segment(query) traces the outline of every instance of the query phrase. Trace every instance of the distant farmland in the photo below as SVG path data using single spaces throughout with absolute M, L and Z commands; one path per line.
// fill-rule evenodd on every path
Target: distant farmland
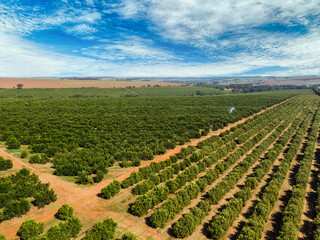
M 123 87 L 136 86 L 134 87 L 148 86 L 148 85 L 152 86 L 157 85 L 162 86 L 175 85 L 182 85 L 175 83 L 157 82 L 147 81 L 125 81 L 103 80 L 73 80 L 51 79 L 44 79 L 22 78 L 0 78 L 0 88 L 16 88 L 18 84 L 23 84 L 23 88 L 79 88 L 86 87 L 84 88 L 93 87 L 104 88 Z

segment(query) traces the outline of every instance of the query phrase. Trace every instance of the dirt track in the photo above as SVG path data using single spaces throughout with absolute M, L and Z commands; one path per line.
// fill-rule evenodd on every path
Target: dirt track
M 46 183 L 50 182 L 50 188 L 53 188 L 58 198 L 56 202 L 42 209 L 39 209 L 32 207 L 29 213 L 20 218 L 15 218 L 9 221 L 6 221 L 0 224 L 0 233 L 5 235 L 9 239 L 13 239 L 22 222 L 28 219 L 32 218 L 39 222 L 47 222 L 54 219 L 54 215 L 59 207 L 65 203 L 69 204 L 75 209 L 75 213 L 86 226 L 82 230 L 87 230 L 95 222 L 100 221 L 107 217 L 111 217 L 119 223 L 119 228 L 125 229 L 125 226 L 131 226 L 128 231 L 142 234 L 139 237 L 148 238 L 152 236 L 152 239 L 164 239 L 162 235 L 156 230 L 137 223 L 134 221 L 134 217 L 129 215 L 113 211 L 109 208 L 115 207 L 108 204 L 114 200 L 112 199 L 107 201 L 96 196 L 104 186 L 113 181 L 112 179 L 105 179 L 101 182 L 92 186 L 79 186 L 73 183 L 64 181 L 60 177 L 40 171 L 30 164 L 24 162 L 19 158 L 17 158 L 1 149 L 0 150 L 0 155 L 6 158 L 12 159 L 15 169 L 20 169 L 25 166 L 27 168 L 33 173 L 37 174 L 42 182 Z M 156 156 L 154 160 L 150 161 L 143 161 L 142 166 L 149 165 L 152 161 L 159 162 L 165 160 L 171 155 L 178 153 L 182 147 L 186 147 L 190 145 L 196 146 L 199 142 L 228 129 L 244 122 L 248 119 L 252 118 L 256 115 L 260 114 L 269 109 L 267 108 L 251 116 L 229 125 L 223 129 L 217 131 L 211 132 L 206 136 L 199 139 L 195 139 L 185 145 L 176 147 L 175 149 L 169 150 L 164 155 Z M 121 181 L 122 180 L 129 176 L 132 171 L 138 171 L 139 167 L 122 169 L 121 175 L 115 176 L 117 180 Z M 271 107 L 272 108 L 278 105 L 277 104 Z

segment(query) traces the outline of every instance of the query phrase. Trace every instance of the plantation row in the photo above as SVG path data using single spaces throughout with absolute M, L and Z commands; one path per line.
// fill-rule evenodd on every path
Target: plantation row
M 236 149 L 236 144 L 242 144 L 255 134 L 263 129 L 272 120 L 276 117 L 275 110 L 272 114 L 268 114 L 265 118 L 260 121 L 252 121 L 245 126 L 250 125 L 250 130 L 243 134 L 244 129 L 240 128 L 229 137 L 229 135 L 221 134 L 222 138 L 212 143 L 212 139 L 216 139 L 220 136 L 215 136 L 203 141 L 204 143 L 200 142 L 201 146 L 201 150 L 196 152 L 194 148 L 190 147 L 181 149 L 181 152 L 176 156 L 179 158 L 184 158 L 191 154 L 191 156 L 179 164 L 177 163 L 168 168 L 156 175 L 150 175 L 149 180 L 137 184 L 133 191 L 134 194 L 138 195 L 143 194 L 164 181 L 169 188 L 170 193 L 174 193 L 179 188 L 186 183 L 180 180 L 186 178 L 188 182 L 193 179 L 191 175 L 197 172 L 200 173 L 204 171 L 217 161 L 231 152 Z M 174 177 L 175 174 L 179 174 L 176 180 L 166 182 L 169 179 Z M 202 158 L 206 156 L 211 156 L 211 161 Z M 195 166 L 191 166 L 191 162 L 200 162 Z M 284 106 L 278 107 L 279 112 L 277 116 L 286 104 L 283 104 Z M 182 174 L 179 172 L 185 170 Z
M 198 184 L 192 184 L 188 185 L 177 194 L 173 198 L 169 200 L 169 203 L 165 203 L 160 209 L 167 209 L 169 214 L 171 211 L 171 201 L 175 201 L 180 198 L 184 200 L 184 204 L 175 205 L 173 212 L 177 211 L 179 214 L 178 205 L 183 209 L 189 203 L 188 199 L 196 198 L 200 190 L 199 186 L 203 190 L 208 185 L 212 183 L 215 179 L 215 177 L 211 177 L 211 181 L 209 183 L 206 179 L 208 178 L 200 178 L 196 183 Z M 245 144 L 234 153 L 230 155 L 235 157 L 226 158 L 226 160 L 215 166 L 214 170 L 210 173 L 217 177 L 230 167 L 241 155 L 237 153 L 240 151 L 249 151 L 253 145 L 263 137 L 263 133 L 260 133 Z M 189 169 L 181 174 L 173 181 L 169 181 L 166 186 L 169 190 L 170 193 L 174 193 L 178 190 L 185 186 L 187 182 L 191 182 L 192 180 L 196 179 L 199 173 L 199 166 L 205 161 L 200 161 L 198 165 L 190 167 Z M 136 201 L 131 207 L 131 210 L 134 215 L 142 216 L 140 214 L 141 208 L 144 209 L 145 214 L 147 210 L 147 202 L 153 199 L 160 198 L 156 191 L 154 191 L 142 197 L 139 197 Z M 155 214 L 151 216 L 150 220 L 155 227 L 158 227 L 158 223 L 154 220 L 158 218 L 156 209 Z M 193 195 L 191 193 L 192 191 L 190 185 L 194 188 L 198 188 L 198 193 Z M 269 125 L 269 129 L 266 129 L 263 131 L 266 135 L 270 129 L 271 130 L 273 126 Z M 168 219 L 173 218 L 174 215 L 167 214 Z M 206 165 L 203 166 L 202 172 L 206 171 Z M 154 204 L 155 206 L 160 202 L 153 200 Z M 168 204 L 170 206 L 169 209 L 165 206 Z M 160 226 L 165 225 L 161 221 Z M 149 206 L 151 210 L 154 206 Z M 228 154 L 229 150 L 225 152 Z
M 84 171 L 89 175 L 95 173 L 99 170 L 106 173 L 106 168 L 112 166 L 115 161 L 121 161 L 121 166 L 125 167 L 133 165 L 138 166 L 141 160 L 151 160 L 154 155 L 162 154 L 168 149 L 173 148 L 178 144 L 182 144 L 193 138 L 199 138 L 201 134 L 205 135 L 210 129 L 218 129 L 228 124 L 248 116 L 265 108 L 280 102 L 298 93 L 298 91 L 281 91 L 277 92 L 259 93 L 244 95 L 235 95 L 195 97 L 127 98 L 105 99 L 1 99 L 0 139 L 7 142 L 10 148 L 16 148 L 21 144 L 30 146 L 33 153 L 45 153 L 49 158 L 53 157 L 52 161 L 55 168 L 55 174 L 60 175 L 75 176 Z M 236 110 L 229 114 L 227 110 L 233 106 Z
M 211 167 L 213 164 L 233 150 L 237 146 L 234 142 L 223 146 L 217 149 L 209 148 L 203 148 L 198 152 L 194 152 L 193 148 L 189 146 L 186 150 L 183 149 L 177 156 L 181 157 L 185 157 L 192 153 L 191 157 L 185 159 L 179 163 L 175 163 L 157 175 L 148 175 L 149 180 L 138 184 L 132 191 L 136 194 L 143 193 L 158 185 L 161 182 L 166 182 L 166 185 L 170 193 L 173 193 L 182 187 L 188 182 L 195 178 L 200 172 L 204 172 L 207 168 Z M 147 211 L 146 207 L 148 206 L 143 201 L 148 201 L 149 197 L 147 197 L 146 200 L 141 200 L 142 202 L 136 205 L 144 205 L 144 215 Z M 176 179 L 167 181 L 169 179 L 183 170 L 186 170 L 182 173 L 180 173 Z M 157 190 L 156 190 L 148 195 L 157 197 Z M 213 150 L 214 152 L 211 156 L 200 161 L 203 157 L 209 155 Z M 134 175 L 142 174 L 147 167 L 140 169 L 139 173 Z M 135 205 L 131 208 L 134 214 L 140 215 L 142 213 L 135 213 Z M 108 192 L 108 188 L 106 188 L 101 191 L 104 192 Z M 170 159 L 176 159 L 172 155 Z M 171 160 L 166 160 L 165 163 L 167 163 Z M 197 163 L 196 165 L 192 165 L 193 163 Z M 164 163 L 162 167 L 166 166 Z M 138 199 L 144 199 L 143 197 Z
M 42 184 L 35 174 L 30 174 L 29 170 L 24 168 L 15 174 L 5 177 L 0 178 L 0 223 L 7 220 L 11 219 L 15 217 L 19 217 L 30 211 L 31 205 L 29 198 L 33 198 L 32 203 L 36 207 L 41 208 L 57 200 L 56 195 L 52 189 L 49 189 L 49 184 Z
M 242 209 L 245 205 L 247 201 L 251 198 L 252 192 L 258 185 L 270 169 L 277 157 L 278 157 L 284 146 L 278 142 L 268 151 L 268 152 L 260 163 L 254 168 L 253 173 L 249 175 L 242 189 L 236 193 L 234 197 L 226 204 L 221 212 L 215 215 L 208 228 L 208 232 L 213 239 L 219 239 L 224 236 L 237 217 L 238 217 Z M 287 142 L 290 138 L 292 133 L 301 120 L 298 117 L 298 121 L 294 124 L 280 137 L 279 141 Z M 289 123 L 293 119 L 291 118 L 283 127 Z M 279 128 L 281 133 L 285 128 Z M 292 117 L 296 117 L 293 113 Z M 269 145 L 272 141 L 268 143 Z M 302 115 L 300 118 L 304 116 Z
M 320 239 L 320 174 L 318 174 L 317 181 L 317 187 L 315 207 L 315 212 L 314 227 L 314 231 L 313 235 L 314 239 Z M 318 148 L 316 155 L 317 158 L 316 158 L 318 165 L 319 163 L 319 150 Z
M 138 173 L 134 172 L 128 178 L 121 182 L 121 184 L 116 181 L 103 189 L 101 196 L 108 199 L 116 194 L 120 191 L 120 184 L 122 188 L 127 188 L 137 183 L 138 184 L 133 191 L 136 194 L 142 194 L 158 184 L 154 184 L 158 182 L 160 176 L 160 183 L 172 177 L 171 171 L 176 174 L 190 166 L 192 162 L 197 162 L 207 156 L 212 155 L 208 158 L 205 158 L 200 164 L 204 165 L 203 161 L 209 167 L 230 152 L 236 148 L 236 143 L 231 140 L 236 140 L 236 142 L 242 143 L 267 125 L 272 120 L 277 116 L 282 115 L 277 112 L 282 111 L 298 100 L 290 100 L 274 108 L 268 110 L 252 119 L 247 120 L 246 122 L 235 127 L 220 134 L 220 136 L 213 136 L 203 141 L 199 142 L 197 147 L 201 149 L 195 152 L 194 147 L 190 146 L 187 148 L 182 148 L 180 152 L 177 156 L 170 156 L 170 159 L 157 163 L 152 162 L 150 166 L 140 168 Z M 177 164 L 178 158 L 184 158 L 191 154 L 190 158 L 188 158 Z M 158 174 L 158 178 L 155 174 L 167 167 L 172 170 L 167 170 Z M 170 189 L 174 185 L 171 181 L 168 184 Z M 140 183 L 138 183 L 144 179 L 149 179 L 148 181 Z M 242 141 L 238 141 L 241 136 Z M 243 150 L 239 150 L 240 153 Z
M 292 193 L 284 212 L 282 221 L 281 230 L 279 235 L 277 239 L 279 240 L 282 239 L 297 238 L 297 233 L 300 228 L 300 223 L 304 201 L 306 193 L 306 189 L 311 171 L 311 167 L 314 155 L 314 151 L 316 139 L 318 134 L 320 122 L 320 112 L 319 108 L 315 114 L 307 140 L 306 147 L 303 154 L 303 157 L 299 164 L 299 168 L 294 180 L 295 180 L 292 190 Z
M 218 203 L 227 192 L 230 191 L 254 162 L 260 158 L 260 156 L 270 145 L 287 127 L 296 115 L 296 112 L 291 112 L 290 117 L 280 125 L 277 128 L 273 133 L 264 140 L 242 161 L 220 182 L 209 191 L 204 199 L 199 202 L 197 206 L 193 207 L 188 214 L 182 216 L 173 226 L 173 231 L 176 237 L 184 238 L 192 234 L 195 230 L 197 225 L 200 225 L 204 217 L 209 214 L 209 211 L 202 206 L 210 206 Z M 237 216 L 237 210 L 241 210 L 245 202 L 244 199 L 248 200 L 251 194 L 251 190 L 253 190 L 264 175 L 263 172 L 267 167 L 265 162 L 261 162 L 254 168 L 254 172 L 251 177 L 246 180 L 245 187 L 240 191 L 236 193 L 234 200 L 229 201 L 228 203 L 220 214 L 216 216 L 209 226 L 208 231 L 212 238 L 218 239 L 223 236 L 233 222 L 235 217 Z M 267 156 L 271 157 L 271 153 Z
M 290 147 L 284 152 L 284 156 L 281 161 L 279 166 L 273 174 L 271 179 L 268 183 L 260 197 L 259 202 L 254 206 L 253 213 L 249 218 L 247 222 L 240 232 L 239 239 L 260 239 L 265 226 L 265 222 L 267 221 L 270 214 L 277 200 L 279 195 L 279 191 L 286 177 L 287 173 L 294 158 L 295 158 L 302 141 L 305 135 L 307 129 L 313 117 L 313 112 L 315 111 L 315 107 L 314 107 L 307 116 L 299 128 L 291 142 Z
M 163 227 L 168 220 L 173 218 L 177 214 L 181 212 L 183 208 L 190 204 L 190 201 L 195 198 L 196 198 L 200 191 L 203 191 L 205 187 L 211 184 L 234 163 L 239 160 L 241 156 L 248 152 L 258 142 L 262 140 L 274 126 L 270 125 L 269 126 L 246 143 L 240 148 L 235 152 L 230 155 L 225 161 L 218 163 L 212 171 L 207 171 L 206 175 L 202 178 L 200 178 L 194 183 L 189 184 L 175 195 L 174 197 L 170 199 L 166 202 L 158 209 L 151 215 L 150 220 L 151 224 L 155 227 Z M 156 192 L 151 192 L 144 196 L 137 198 L 136 202 L 131 206 L 132 213 L 141 217 L 141 213 L 145 213 L 155 205 L 164 200 L 159 198 Z M 185 178 L 184 186 L 186 182 L 190 182 L 198 176 L 196 174 L 192 175 L 190 173 L 190 178 Z M 213 198 L 218 195 L 212 194 Z M 180 174 L 177 178 L 177 180 L 180 176 L 184 176 Z M 149 203 L 155 202 L 155 204 L 151 204 Z M 285 116 L 283 113 L 281 116 Z

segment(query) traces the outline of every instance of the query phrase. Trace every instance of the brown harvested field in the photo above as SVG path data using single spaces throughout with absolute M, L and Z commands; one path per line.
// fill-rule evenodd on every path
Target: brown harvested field
M 125 87 L 131 86 L 140 87 L 149 85 L 152 86 L 156 85 L 163 86 L 177 86 L 182 84 L 176 83 L 157 82 L 147 81 L 125 81 L 103 80 L 73 80 L 51 79 L 46 79 L 24 78 L 0 78 L 0 88 L 16 88 L 18 84 L 23 84 L 23 88 L 88 88 L 93 87 L 102 88 Z

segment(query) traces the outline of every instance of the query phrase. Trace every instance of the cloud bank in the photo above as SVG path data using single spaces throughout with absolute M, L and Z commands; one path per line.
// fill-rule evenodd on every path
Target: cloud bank
M 264 75 L 320 75 L 320 16 L 320 2 L 316 0 L 277 1 L 223 0 L 213 2 L 209 0 L 144 0 L 100 1 L 54 0 L 49 2 L 10 0 L 5 3 L 0 1 L 0 76 L 19 77 L 72 76 L 115 76 L 174 77 Z

